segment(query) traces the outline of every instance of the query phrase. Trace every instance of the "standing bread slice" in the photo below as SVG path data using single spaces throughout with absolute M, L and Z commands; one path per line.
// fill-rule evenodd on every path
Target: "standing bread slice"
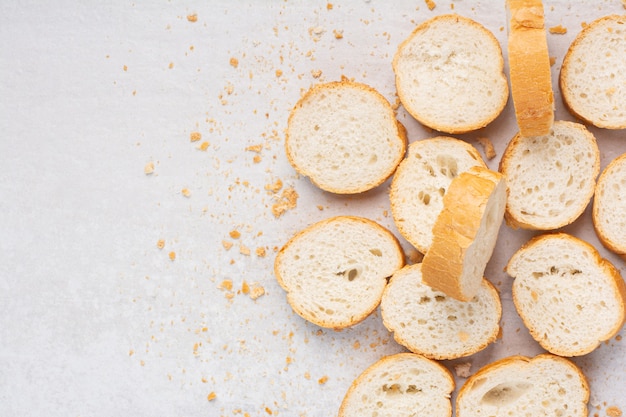
M 560 85 L 563 101 L 572 114 L 586 122 L 601 128 L 614 129 L 626 129 L 626 15 L 609 15 L 596 20 L 584 27 L 571 44 L 564 58 L 560 73 Z
M 469 301 L 476 295 L 481 287 L 486 266 L 492 255 L 503 219 L 507 199 L 506 182 L 502 174 L 482 167 L 473 167 L 453 179 L 448 190 L 443 198 L 443 208 L 433 227 L 433 240 L 430 249 L 424 256 L 422 270 L 424 283 L 460 301 Z
M 338 329 L 349 327 L 363 320 L 378 306 L 389 277 L 404 264 L 404 256 L 399 243 L 393 234 L 375 222 L 365 218 L 350 216 L 337 216 L 314 224 L 293 236 L 279 251 L 275 260 L 274 271 L 279 284 L 287 293 L 287 300 L 295 312 L 305 319 L 322 327 Z
M 594 228 L 598 237 L 604 246 L 626 259 L 626 153 L 612 160 L 600 176 L 597 181 L 593 205 L 592 216 Z
M 539 235 L 521 247 L 507 263 L 506 272 L 514 278 L 512 293 L 515 307 L 532 337 L 547 351 L 562 356 L 580 356 L 591 352 L 602 342 L 608 340 L 620 331 L 626 317 L 626 285 L 619 272 L 610 262 L 602 258 L 595 248 L 582 240 L 564 233 Z
M 508 47 L 509 77 L 511 85 L 511 93 L 515 109 L 515 113 L 521 136 L 542 136 L 548 134 L 554 120 L 554 98 L 551 81 L 550 61 L 544 21 L 543 5 L 541 0 L 507 0 L 506 4 L 509 18 L 508 37 Z
M 372 416 L 385 417 L 412 416 L 450 417 L 452 413 L 451 394 L 455 386 L 452 374 L 442 365 L 435 361 L 413 353 L 401 353 L 384 357 L 372 365 L 353 381 L 343 400 L 338 413 L 338 417 L 355 417 Z
M 395 225 L 404 238 L 423 254 L 427 252 L 431 245 L 433 237 L 432 230 L 434 224 L 443 207 L 443 198 L 452 180 L 463 172 L 474 166 L 487 167 L 476 148 L 461 140 L 449 137 L 440 136 L 435 138 L 420 140 L 410 144 L 407 156 L 400 164 L 392 180 L 390 192 L 391 209 Z
M 391 176 L 404 156 L 407 144 L 406 130 L 396 119 L 395 113 L 388 101 L 374 89 L 364 84 L 344 80 L 321 84 L 312 87 L 298 102 L 292 110 L 289 116 L 285 142 L 286 153 L 289 161 L 298 173 L 308 177 L 318 187 L 329 192 L 341 194 L 351 194 L 364 192 L 381 184 Z
M 508 99 L 508 83 L 503 71 L 504 62 L 499 42 L 491 32 L 480 24 L 468 18 L 457 15 L 441 15 L 428 20 L 418 25 L 408 38 L 400 44 L 392 63 L 396 79 L 396 86 L 399 98 L 406 110 L 421 123 L 433 129 L 452 134 L 459 134 L 482 128 L 494 120 L 503 110 Z

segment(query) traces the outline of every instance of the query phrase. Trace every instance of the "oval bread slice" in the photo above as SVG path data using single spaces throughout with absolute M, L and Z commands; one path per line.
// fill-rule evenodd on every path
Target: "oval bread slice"
M 407 156 L 400 164 L 392 180 L 390 192 L 391 209 L 394 222 L 402 236 L 424 255 L 431 246 L 433 237 L 432 230 L 436 220 L 443 207 L 443 197 L 453 179 L 473 166 L 487 167 L 476 148 L 461 140 L 449 137 L 441 136 L 433 138 L 416 141 L 410 144 Z
M 479 23 L 465 17 L 450 14 L 435 17 L 424 22 L 417 26 L 407 39 L 400 44 L 392 62 L 398 95 L 402 104 L 409 113 L 421 123 L 433 129 L 452 134 L 464 133 L 484 127 L 494 120 L 503 110 L 508 99 L 508 83 L 503 71 L 504 63 L 500 44 L 492 33 Z
M 583 240 L 564 233 L 537 236 L 521 247 L 512 257 L 506 267 L 506 272 L 514 278 L 512 292 L 515 308 L 534 339 L 547 351 L 562 356 L 580 356 L 591 352 L 602 342 L 608 340 L 620 331 L 625 321 L 626 285 L 618 270 L 608 261 L 602 258 L 595 248 Z
M 599 177 L 596 186 L 592 214 L 593 224 L 598 237 L 605 247 L 626 259 L 626 153 L 612 160 Z
M 401 353 L 384 357 L 365 370 L 361 375 L 357 377 L 348 390 L 339 409 L 338 417 L 356 417 L 371 416 L 386 417 L 411 416 L 451 417 L 452 409 L 450 397 L 454 387 L 454 380 L 450 372 L 442 365 L 437 362 L 413 353 Z
M 456 417 L 517 416 L 539 416 L 584 417 L 588 415 L 587 404 L 589 400 L 589 385 L 582 371 L 570 360 L 549 354 L 542 354 L 532 358 L 517 356 L 507 357 L 486 365 L 469 378 L 460 389 L 456 401 Z
M 393 275 L 383 294 L 381 302 L 381 312 L 383 323 L 388 330 L 394 333 L 394 339 L 401 345 L 413 352 L 421 354 L 429 358 L 439 360 L 459 358 L 473 354 L 483 349 L 496 339 L 500 328 L 499 323 L 501 316 L 501 304 L 497 290 L 484 278 L 477 294 L 473 299 L 467 302 L 458 301 L 422 283 L 422 264 L 415 264 L 402 268 Z
M 405 128 L 396 120 L 395 113 L 388 101 L 374 89 L 364 84 L 352 82 L 345 79 L 338 82 L 332 82 L 313 86 L 298 102 L 292 110 L 289 116 L 285 142 L 286 153 L 289 161 L 296 171 L 309 178 L 311 182 L 323 190 L 340 194 L 351 194 L 364 192 L 381 184 L 391 176 L 404 156 L 407 144 Z
M 348 327 L 362 321 L 378 306 L 389 277 L 404 264 L 404 256 L 399 243 L 393 234 L 375 222 L 365 218 L 350 216 L 337 216 L 311 225 L 291 238 L 279 251 L 275 260 L 274 271 L 279 284 L 287 293 L 287 300 L 295 312 L 305 319 L 321 327 L 339 329 Z

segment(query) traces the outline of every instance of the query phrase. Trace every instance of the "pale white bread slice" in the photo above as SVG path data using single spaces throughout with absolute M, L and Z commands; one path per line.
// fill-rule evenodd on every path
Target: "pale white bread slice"
M 455 387 L 453 376 L 444 366 L 435 361 L 413 353 L 401 353 L 384 357 L 372 365 L 356 378 L 348 390 L 343 400 L 338 413 L 338 417 L 356 417 L 371 416 L 382 417 L 415 416 L 450 417 L 452 413 L 452 408 L 450 396 Z
M 533 137 L 523 137 L 518 134 L 509 143 L 501 159 L 499 170 L 507 178 L 508 196 L 505 218 L 507 224 L 513 228 L 521 228 L 535 230 L 551 230 L 563 227 L 575 221 L 584 211 L 593 196 L 596 179 L 600 170 L 600 153 L 594 136 L 584 125 L 566 121 L 556 121 L 548 135 Z
M 440 136 L 413 142 L 409 147 L 408 154 L 400 164 L 392 180 L 390 192 L 391 209 L 394 222 L 402 236 L 423 254 L 427 252 L 432 242 L 432 228 L 443 206 L 443 197 L 452 180 L 461 173 L 466 171 L 473 166 L 487 167 L 476 148 L 461 140 L 449 137 Z
M 571 44 L 564 58 L 560 72 L 559 83 L 563 101 L 572 114 L 586 122 L 601 128 L 614 129 L 626 129 L 626 15 L 609 15 L 596 20 L 584 27 Z
M 472 131 L 488 125 L 503 111 L 508 99 L 508 85 L 504 70 L 504 62 L 501 47 L 494 35 L 481 24 L 471 19 L 457 15 L 450 14 L 435 17 L 419 24 L 409 36 L 400 44 L 392 62 L 398 95 L 402 104 L 409 113 L 422 124 L 439 131 L 456 134 Z
M 626 152 L 612 160 L 603 171 L 597 182 L 594 197 L 592 215 L 593 223 L 597 236 L 605 247 L 619 255 L 626 260 Z
M 589 400 L 589 386 L 585 376 L 579 368 L 568 359 L 549 354 L 541 354 L 532 358 L 521 356 L 509 356 L 486 365 L 469 378 L 461 387 L 456 399 L 456 417 L 556 416 L 561 417 L 586 417 L 588 413 L 587 404 Z
M 511 85 L 511 93 L 520 134 L 524 136 L 540 136 L 548 134 L 554 120 L 554 95 L 552 90 L 550 61 L 544 19 L 543 5 L 541 0 L 506 0 L 508 20 L 508 49 L 509 77 Z
M 443 360 L 465 357 L 480 351 L 496 340 L 500 329 L 499 324 L 502 312 L 500 300 L 497 290 L 484 278 L 477 294 L 473 299 L 467 302 L 459 301 L 431 288 L 422 282 L 422 264 L 413 264 L 398 270 L 392 277 L 383 294 L 380 307 L 384 326 L 394 334 L 394 339 L 401 345 L 414 352 L 432 359 Z
M 313 184 L 326 191 L 341 194 L 352 194 L 366 191 L 381 184 L 391 176 L 404 156 L 407 145 L 406 130 L 396 119 L 394 111 L 390 104 L 381 94 L 371 87 L 361 83 L 351 82 L 344 78 L 342 81 L 325 83 L 316 85 L 306 92 L 291 111 L 286 132 L 285 146 L 288 159 L 297 172 L 308 177 Z
M 443 208 L 434 224 L 432 245 L 423 258 L 422 269 L 424 283 L 460 301 L 469 301 L 477 294 L 481 287 L 484 272 L 493 252 L 504 216 L 507 197 L 506 181 L 502 174 L 476 165 L 453 179 L 443 199 Z
M 361 217 L 347 216 L 337 216 L 315 223 L 296 234 L 280 249 L 275 260 L 274 271 L 279 284 L 287 293 L 287 300 L 295 312 L 305 319 L 322 327 L 338 329 L 349 327 L 363 320 L 379 305 L 388 277 L 404 265 L 404 255 L 398 241 L 390 231 L 373 221 Z
M 506 272 L 514 278 L 512 293 L 515 307 L 532 337 L 547 351 L 562 356 L 580 356 L 593 351 L 600 343 L 609 339 L 619 332 L 625 319 L 626 286 L 618 270 L 607 260 L 602 258 L 596 249 L 585 241 L 564 233 L 539 235 L 521 247 L 511 258 L 506 267 Z

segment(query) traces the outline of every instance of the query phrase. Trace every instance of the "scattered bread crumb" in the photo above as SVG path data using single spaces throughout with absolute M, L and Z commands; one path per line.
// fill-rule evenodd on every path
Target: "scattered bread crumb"
M 316 206 L 319 211 L 323 211 L 324 210 L 324 206 L 320 205 L 318 205 Z
M 279 69 L 278 68 L 275 72 L 275 76 L 278 78 L 282 76 L 283 75 L 283 71 Z
M 165 243 L 164 239 L 159 239 L 156 244 L 158 249 L 163 249 L 165 245 Z
M 319 70 L 311 70 L 311 74 L 313 78 L 317 79 L 318 78 L 322 75 L 322 71 L 318 69 Z
M 197 22 L 197 14 L 195 13 L 193 14 L 187 15 L 187 20 L 190 22 Z
M 123 71 L 127 71 L 128 68 L 125 64 L 123 67 Z
M 241 254 L 248 256 L 250 255 L 250 249 L 244 245 L 242 244 L 240 244 L 239 250 Z
M 172 261 L 176 259 L 176 253 L 174 251 L 170 251 L 168 255 L 170 260 L 172 260 Z
M 233 283 L 232 280 L 228 279 L 226 279 L 222 281 L 218 287 L 220 289 L 231 291 L 233 287 Z
M 191 132 L 190 137 L 190 141 L 193 142 L 199 141 L 202 137 L 201 133 L 199 132 Z
M 611 406 L 606 409 L 606 415 L 609 417 L 621 417 L 622 415 L 622 411 L 619 407 L 615 406 Z
M 432 0 L 425 0 L 425 2 L 429 10 L 433 10 L 436 6 L 436 3 Z
M 327 3 L 326 8 L 327 6 L 327 10 L 332 10 L 333 8 L 333 4 L 331 3 Z
M 552 56 L 549 57 L 550 66 L 553 66 L 556 62 L 556 57 Z
M 232 67 L 237 68 L 239 63 L 238 59 L 234 57 L 232 57 L 229 62 Z
M 265 291 L 264 287 L 257 283 L 253 283 L 251 287 L 250 288 L 249 295 L 252 300 L 256 300 L 257 299 L 264 295 L 265 295 Z
M 202 151 L 206 151 L 208 148 L 210 144 L 208 141 L 203 141 L 205 142 L 202 142 L 198 148 L 198 149 Z
M 496 153 L 493 144 L 489 138 L 485 137 L 478 137 L 477 140 L 483 148 L 484 150 L 485 155 L 489 160 L 493 159 L 496 155 Z
M 276 193 L 282 189 L 283 185 L 282 181 L 279 179 L 278 179 L 272 184 L 266 184 L 264 188 L 269 191 Z
M 562 26 L 563 25 L 558 25 L 549 28 L 549 32 L 552 34 L 563 34 L 567 33 L 567 28 Z
M 129 350 L 129 356 L 132 356 L 134 354 L 134 350 L 130 349 L 132 350 Z
M 297 203 L 298 195 L 294 188 L 290 187 L 285 189 L 284 189 L 278 202 L 272 206 L 272 211 L 273 215 L 277 218 L 284 214 L 287 211 L 296 207 Z
M 235 229 L 229 232 L 230 237 L 234 239 L 238 239 L 241 235 L 241 233 L 237 230 Z
M 343 37 L 343 30 L 333 30 L 333 33 L 336 39 L 342 39 Z
M 208 401 L 212 401 L 216 399 L 216 393 L 214 392 L 212 392 L 208 394 L 207 399 Z
M 147 175 L 153 174 L 154 170 L 154 163 L 152 162 L 148 162 L 144 167 L 144 173 Z
M 174 67 L 174 63 L 172 62 L 170 62 L 168 66 L 169 69 L 173 69 Z
M 244 280 L 242 283 L 241 292 L 245 295 L 249 294 L 250 290 L 250 288 L 247 282 Z
M 256 255 L 259 257 L 265 257 L 266 255 L 266 249 L 263 247 L 257 247 L 255 251 Z
M 253 158 L 253 162 L 256 163 L 260 163 L 262 161 L 262 157 L 259 155 L 255 155 Z
M 233 244 L 234 243 L 224 240 L 222 242 L 223 247 L 227 250 L 230 250 L 232 248 Z
M 328 376 L 325 376 L 321 377 L 318 381 L 319 384 L 325 384 L 328 380 L 329 379 Z
M 262 151 L 263 145 L 261 144 L 257 144 L 255 145 L 251 145 L 245 148 L 246 151 L 250 151 L 254 152 L 259 153 Z
M 185 197 L 189 198 L 191 195 L 191 193 L 189 189 L 185 188 L 184 187 L 181 191 L 181 194 Z
M 470 370 L 471 366 L 471 362 L 466 362 L 468 363 L 463 363 L 455 364 L 454 367 L 455 372 L 458 377 L 465 378 L 469 377 L 471 374 Z

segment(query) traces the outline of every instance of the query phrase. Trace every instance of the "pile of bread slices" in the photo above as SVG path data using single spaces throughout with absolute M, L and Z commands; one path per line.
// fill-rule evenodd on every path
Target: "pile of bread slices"
M 505 270 L 514 280 L 512 293 L 515 308 L 534 339 L 548 352 L 532 358 L 517 356 L 501 359 L 477 371 L 459 388 L 455 406 L 457 416 L 512 416 L 527 415 L 586 416 L 590 389 L 580 369 L 566 357 L 585 355 L 618 333 L 626 320 L 626 285 L 618 270 L 591 245 L 574 236 L 555 231 L 575 221 L 593 200 L 593 223 L 599 239 L 609 250 L 626 257 L 626 154 L 615 159 L 600 176 L 600 154 L 594 136 L 583 123 L 606 129 L 626 129 L 626 16 L 606 16 L 587 25 L 573 41 L 563 61 L 559 85 L 565 105 L 582 123 L 556 121 L 542 0 L 507 0 L 509 75 L 505 76 L 502 49 L 493 34 L 475 20 L 457 15 L 441 15 L 421 23 L 399 47 L 392 63 L 399 100 L 412 117 L 443 135 L 410 143 L 389 102 L 370 86 L 346 80 L 315 85 L 297 103 L 289 116 L 285 145 L 290 164 L 316 186 L 331 193 L 354 194 L 370 190 L 391 178 L 390 203 L 394 223 L 402 237 L 424 255 L 421 262 L 407 265 L 399 240 L 389 230 L 369 219 L 356 216 L 332 217 L 309 226 L 287 241 L 275 258 L 275 275 L 295 313 L 321 327 L 341 329 L 357 324 L 380 306 L 383 324 L 409 352 L 388 356 L 367 368 L 352 384 L 339 408 L 339 416 L 451 415 L 454 378 L 439 361 L 473 355 L 497 339 L 502 309 L 498 292 L 484 275 L 504 221 L 510 227 L 540 231 L 511 257 Z M 489 169 L 479 152 L 469 143 L 444 134 L 462 134 L 487 126 L 503 111 L 509 96 L 509 81 L 519 132 L 507 145 L 497 171 Z

